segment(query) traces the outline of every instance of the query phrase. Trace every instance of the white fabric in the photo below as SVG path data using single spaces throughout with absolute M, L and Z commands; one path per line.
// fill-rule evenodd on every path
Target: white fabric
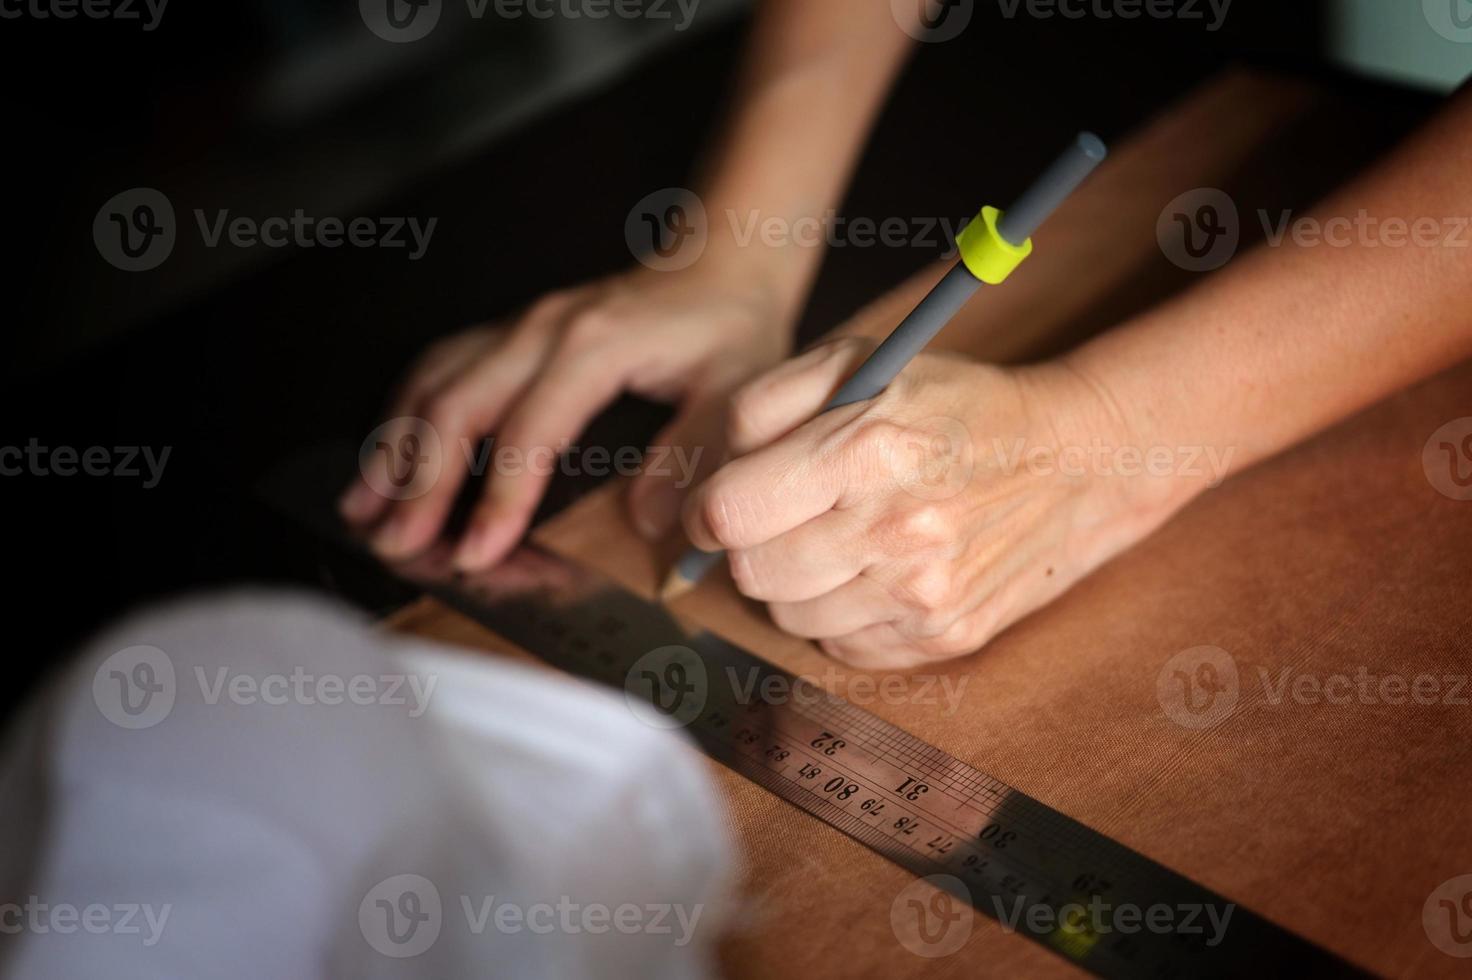
M 0 831 L 7 843 L 0 870 L 0 964 L 8 977 L 170 978 L 617 977 L 682 978 L 708 975 L 730 860 L 719 813 L 695 752 L 675 735 L 641 724 L 618 696 L 558 675 L 381 634 L 344 609 L 299 596 L 257 594 L 188 602 L 133 618 L 97 640 L 7 736 L 0 778 Z M 118 714 L 125 687 L 148 711 Z M 160 670 L 135 674 L 140 655 Z M 170 668 L 174 704 L 155 719 L 167 699 Z M 142 680 L 161 701 L 127 685 Z

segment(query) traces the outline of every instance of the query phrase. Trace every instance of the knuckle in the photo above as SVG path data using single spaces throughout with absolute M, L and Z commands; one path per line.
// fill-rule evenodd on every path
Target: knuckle
M 923 567 L 903 577 L 897 585 L 900 602 L 923 618 L 944 616 L 954 605 L 955 589 L 952 575 L 945 566 L 937 564 Z M 946 623 L 947 628 L 952 624 Z
M 729 400 L 727 419 L 727 433 L 730 444 L 734 446 L 748 446 L 760 439 L 763 428 L 761 423 L 762 406 L 767 399 L 766 386 L 760 381 L 754 381 L 743 386 L 733 393 Z
M 468 393 L 460 387 L 451 387 L 439 391 L 428 398 L 423 411 L 424 416 L 429 422 L 437 427 L 454 429 L 468 411 Z
M 565 338 L 567 344 L 573 348 L 584 349 L 600 345 L 617 330 L 617 325 L 614 317 L 602 310 L 590 310 L 579 314 L 571 319 L 566 329 Z
M 525 318 L 529 320 L 541 320 L 555 316 L 566 304 L 571 298 L 570 292 L 559 290 L 544 294 L 532 303 L 526 310 Z
M 891 471 L 895 454 L 904 435 L 904 427 L 886 418 L 876 418 L 866 415 L 829 437 L 831 441 L 823 447 L 824 451 L 837 456 L 854 468 L 858 475 Z
M 950 515 L 939 505 L 926 503 L 910 507 L 888 518 L 879 529 L 880 537 L 892 548 L 908 552 L 929 550 L 943 546 L 954 539 L 954 534 Z
M 962 656 L 975 652 L 982 644 L 981 640 L 972 638 L 970 631 L 958 628 L 958 624 L 952 624 L 949 628 L 932 636 L 918 636 L 915 643 L 916 651 L 930 659 L 948 659 Z
M 904 438 L 905 431 L 903 426 L 884 418 L 866 418 L 857 425 L 851 437 L 852 446 L 864 455 L 882 459 L 889 459 Z

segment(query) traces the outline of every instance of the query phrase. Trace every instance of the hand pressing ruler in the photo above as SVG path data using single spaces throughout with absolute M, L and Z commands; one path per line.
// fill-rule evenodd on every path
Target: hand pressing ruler
M 660 727 L 683 728 L 713 757 L 780 797 L 919 876 L 925 876 L 975 909 L 1092 973 L 1107 977 L 1239 977 L 1245 975 L 1362 975 L 1354 966 L 804 679 L 792 676 L 711 633 L 683 625 L 668 611 L 547 553 L 526 549 L 500 570 L 468 579 L 449 573 L 443 556 L 430 556 L 400 571 L 410 579 L 504 638 L 571 673 L 620 687 L 638 714 Z

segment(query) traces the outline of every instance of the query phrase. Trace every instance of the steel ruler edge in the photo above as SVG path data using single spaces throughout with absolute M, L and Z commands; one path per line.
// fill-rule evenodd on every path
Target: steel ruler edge
M 493 575 L 467 578 L 451 572 L 441 556 L 394 572 L 518 646 L 571 674 L 620 688 L 654 725 L 686 730 L 706 753 L 750 780 L 920 877 L 949 876 L 936 883 L 983 914 L 1097 976 L 1110 977 L 1366 976 L 1362 969 L 976 769 L 854 704 L 826 692 L 705 630 L 687 629 L 665 607 L 640 598 L 563 559 L 538 550 L 532 553 L 562 569 L 549 587 L 506 589 Z M 1171 910 L 1170 928 L 1151 928 L 1144 917 L 1161 905 Z

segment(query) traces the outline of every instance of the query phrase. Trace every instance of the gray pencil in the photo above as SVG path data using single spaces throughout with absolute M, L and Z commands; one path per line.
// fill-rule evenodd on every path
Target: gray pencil
M 901 371 L 956 314 L 984 282 L 963 261 L 959 261 L 847 381 L 824 407 L 823 412 L 873 398 L 883 391 Z M 1106 157 L 1106 145 L 1093 133 L 1081 133 L 1067 148 L 996 222 L 996 231 L 1009 246 L 1022 248 L 1034 232 Z M 668 600 L 689 590 L 724 558 L 724 552 L 706 552 L 692 547 L 679 559 L 663 586 L 662 596 Z

